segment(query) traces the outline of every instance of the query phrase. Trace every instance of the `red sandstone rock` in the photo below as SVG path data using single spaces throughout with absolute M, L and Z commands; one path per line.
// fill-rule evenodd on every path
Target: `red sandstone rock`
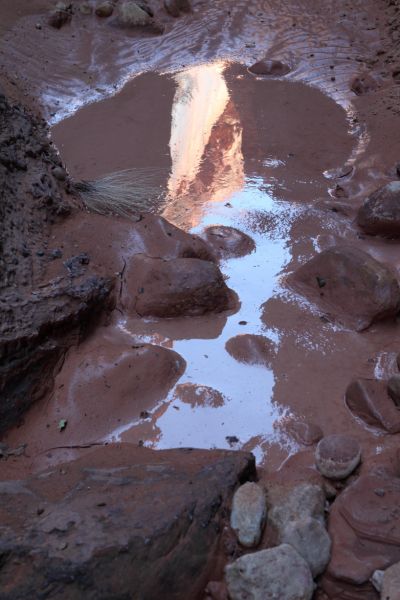
M 367 199 L 364 204 L 359 210 L 357 216 L 357 223 L 365 232 L 373 235 L 378 234 L 392 236 L 400 236 L 400 181 L 393 181 L 373 192 Z
M 293 287 L 320 305 L 324 309 L 330 311 L 340 320 L 359 331 L 365 329 L 373 323 L 384 318 L 396 315 L 400 306 L 400 290 L 398 281 L 389 268 L 361 250 L 350 246 L 335 246 L 324 251 L 317 255 L 296 271 L 289 280 Z
M 255 250 L 255 244 L 251 237 L 244 233 L 232 227 L 225 226 L 219 225 L 221 226 L 211 226 L 205 229 L 202 235 L 204 238 L 214 251 L 215 255 L 220 258 L 240 257 L 249 254 Z
M 275 346 L 273 342 L 264 336 L 260 335 L 246 334 L 242 334 L 229 339 L 225 345 L 227 352 L 238 361 L 248 364 L 262 364 L 268 367 L 271 367 L 271 359 L 275 354 Z
M 321 474 L 331 479 L 346 479 L 358 465 L 361 459 L 361 450 L 357 441 L 353 438 L 349 436 L 338 434 L 334 434 L 321 439 L 317 446 L 315 455 L 316 461 L 316 465 Z
M 287 428 L 289 432 L 298 442 L 307 446 L 310 446 L 317 443 L 323 437 L 323 433 L 320 427 L 312 423 L 303 422 L 297 421 L 293 421 L 295 422 L 290 422 Z
M 352 412 L 366 423 L 376 427 L 382 428 L 392 434 L 400 432 L 400 412 L 396 407 L 388 394 L 386 382 L 372 379 L 359 379 L 352 382 L 346 390 L 346 403 Z
M 209 311 L 219 312 L 232 308 L 233 304 L 231 292 L 225 283 L 221 273 L 217 266 L 210 262 L 193 258 L 180 258 L 173 260 L 165 260 L 137 255 L 131 260 L 125 276 L 125 284 L 122 296 L 123 304 L 129 312 L 136 311 L 140 316 L 173 317 L 189 315 L 201 315 Z
M 70 600 L 141 598 L 149 600 L 184 600 L 198 597 L 206 584 L 218 550 L 218 542 L 232 492 L 237 484 L 255 474 L 254 459 L 250 454 L 225 451 L 181 450 L 154 451 L 129 445 L 107 446 L 86 455 L 77 461 L 22 481 L 2 481 L 0 488 L 0 496 L 2 568 L 0 572 L 1 596 L 6 592 L 8 600 L 30 600 L 34 597 L 63 598 Z

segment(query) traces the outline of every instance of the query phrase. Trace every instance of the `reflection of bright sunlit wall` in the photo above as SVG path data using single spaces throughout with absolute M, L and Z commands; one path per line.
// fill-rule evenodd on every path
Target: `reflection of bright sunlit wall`
M 183 199 L 190 193 L 194 196 L 193 200 L 200 208 L 206 200 L 221 201 L 226 200 L 231 194 L 242 188 L 244 181 L 242 148 L 242 129 L 236 116 L 229 112 L 229 93 L 223 74 L 225 63 L 214 63 L 189 69 L 176 75 L 177 89 L 173 103 L 170 145 L 172 164 L 172 170 L 168 185 L 168 193 L 170 201 L 163 216 L 173 218 L 175 224 L 179 218 L 180 209 L 184 210 L 185 203 Z M 221 127 L 229 128 L 232 134 L 227 136 L 224 144 L 213 143 L 212 132 L 217 123 Z M 201 170 L 212 153 L 212 162 L 205 178 L 207 183 L 203 182 Z M 197 225 L 201 217 L 201 212 L 193 211 L 190 225 Z

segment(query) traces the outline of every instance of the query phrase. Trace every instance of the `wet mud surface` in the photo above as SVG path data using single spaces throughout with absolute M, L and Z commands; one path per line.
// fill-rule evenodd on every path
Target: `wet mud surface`
M 13 479 L 86 456 L 97 446 L 126 442 L 156 450 L 184 447 L 253 451 L 263 480 L 315 478 L 313 451 L 322 435 L 350 434 L 362 447 L 362 466 L 335 503 L 328 528 L 333 539 L 333 557 L 321 585 L 328 598 L 377 598 L 368 578 L 371 570 L 385 568 L 400 557 L 387 548 L 378 561 L 380 535 L 388 545 L 396 543 L 379 529 L 386 512 L 373 490 L 386 488 L 388 497 L 397 499 L 398 408 L 386 391 L 386 381 L 397 373 L 400 248 L 398 238 L 367 234 L 356 215 L 367 197 L 379 187 L 399 178 L 399 87 L 396 73 L 400 66 L 398 5 L 384 2 L 331 2 L 327 8 L 315 2 L 194 2 L 192 11 L 175 18 L 155 1 L 148 3 L 165 32 L 139 28 L 126 29 L 75 9 L 69 22 L 59 29 L 47 26 L 47 5 L 38 1 L 27 11 L 19 1 L 6 7 L 0 38 L 1 82 L 7 94 L 41 112 L 51 124 L 51 139 L 72 181 L 92 180 L 122 169 L 152 168 L 159 195 L 152 199 L 152 211 L 131 219 L 96 215 L 77 209 L 72 198 L 69 218 L 55 219 L 47 236 L 60 256 L 42 263 L 35 285 L 63 276 L 81 282 L 93 272 L 100 282 L 114 281 L 106 317 L 80 341 L 78 333 L 58 355 L 53 381 L 3 440 L 11 450 L 27 444 L 25 453 L 1 462 L 6 477 Z M 368 567 L 365 571 L 354 548 L 368 536 Z M 329 260 L 332 246 L 344 259 L 339 273 Z M 370 512 L 364 514 L 358 497 L 371 493 Z M 353 561 L 343 564 L 343 548 L 353 553 Z M 373 523 L 377 530 L 365 534 L 365 523 Z M 369 476 L 369 469 L 377 465 L 379 474 Z

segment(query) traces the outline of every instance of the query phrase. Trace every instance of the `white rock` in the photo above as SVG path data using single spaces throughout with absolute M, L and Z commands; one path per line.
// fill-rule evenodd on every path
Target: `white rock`
M 289 522 L 284 529 L 280 537 L 281 542 L 291 545 L 306 561 L 314 578 L 324 571 L 330 559 L 331 545 L 330 537 L 323 524 L 319 521 L 313 518 L 308 517 L 301 520 Z
M 375 570 L 372 575 L 370 579 L 370 581 L 376 590 L 379 592 L 381 591 L 382 587 L 383 578 L 384 572 L 383 570 Z
M 381 600 L 400 600 L 400 563 L 395 563 L 384 571 L 382 582 L 381 596 Z
M 236 490 L 233 499 L 231 517 L 230 523 L 232 528 L 236 533 L 239 541 L 244 547 L 254 547 L 259 543 L 266 517 L 266 498 L 263 488 L 255 483 L 247 482 Z
M 311 600 L 314 590 L 314 586 L 310 570 L 306 562 L 293 547 L 286 544 L 283 544 L 274 548 L 263 550 L 255 553 L 244 555 L 225 568 L 226 579 L 229 595 L 232 600 Z

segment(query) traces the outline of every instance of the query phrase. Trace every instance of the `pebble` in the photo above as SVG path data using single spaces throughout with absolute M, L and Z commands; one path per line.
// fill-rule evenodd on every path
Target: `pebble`
M 324 525 L 320 521 L 309 517 L 304 519 L 290 522 L 287 524 L 282 533 L 280 541 L 290 545 L 305 559 L 310 568 L 313 577 L 320 575 L 325 569 L 330 559 L 331 545 L 330 537 Z
M 344 479 L 350 475 L 358 465 L 361 459 L 361 448 L 357 441 L 352 437 L 340 434 L 334 434 L 321 439 L 317 446 L 315 456 L 317 468 L 323 476 L 333 479 Z
M 239 558 L 233 563 L 226 566 L 225 573 L 229 596 L 233 600 L 266 600 L 267 598 L 283 600 L 311 600 L 314 589 L 313 581 L 310 570 L 306 562 L 293 547 L 282 543 L 280 546 L 245 555 Z
M 257 546 L 260 540 L 266 517 L 266 499 L 264 491 L 262 487 L 255 483 L 247 482 L 236 490 L 233 499 L 231 517 L 230 523 L 232 528 L 236 533 L 240 544 L 246 547 L 252 547 Z

